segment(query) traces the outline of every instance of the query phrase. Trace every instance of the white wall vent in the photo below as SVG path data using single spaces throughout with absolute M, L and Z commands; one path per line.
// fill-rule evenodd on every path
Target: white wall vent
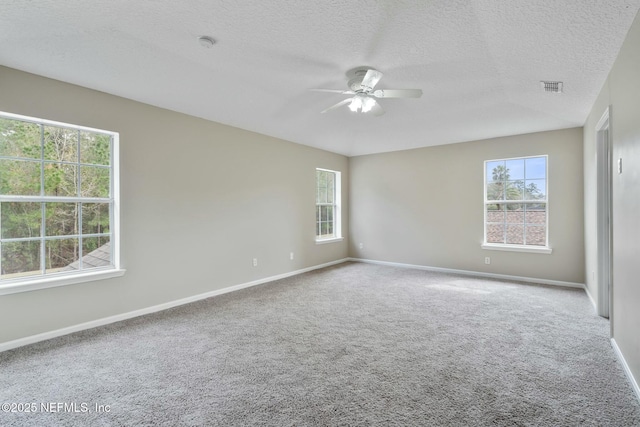
M 542 81 L 540 82 L 542 87 L 545 92 L 554 93 L 562 93 L 563 91 L 563 82 L 557 81 Z

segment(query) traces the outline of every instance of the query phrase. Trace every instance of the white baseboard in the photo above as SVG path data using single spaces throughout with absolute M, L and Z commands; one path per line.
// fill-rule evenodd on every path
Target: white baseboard
M 392 262 L 355 258 L 348 258 L 349 261 L 368 263 L 406 268 L 411 268 L 432 271 L 456 274 L 472 276 L 476 276 L 508 280 L 550 285 L 577 288 L 582 289 L 586 288 L 584 284 L 571 282 L 560 281 L 544 279 L 516 276 L 488 273 L 464 270 L 460 270 L 427 266 Z
M 629 367 L 623 355 L 614 338 L 611 338 L 611 343 L 615 353 L 618 359 L 621 363 L 624 369 L 626 375 L 631 384 L 637 399 L 640 403 L 640 388 Z
M 5 342 L 0 344 L 0 352 L 46 340 L 97 327 L 129 319 L 183 305 L 208 298 L 232 292 L 289 277 L 346 262 L 346 258 L 278 275 L 265 278 L 196 295 L 137 310 L 91 321 L 56 330 L 43 333 Z

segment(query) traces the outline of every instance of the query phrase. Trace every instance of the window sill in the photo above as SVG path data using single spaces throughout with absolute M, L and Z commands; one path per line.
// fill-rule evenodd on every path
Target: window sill
M 5 295 L 63 286 L 123 276 L 127 270 L 121 269 L 110 269 L 77 274 L 44 278 L 40 277 L 36 279 L 25 279 L 13 281 L 6 284 L 0 284 L 0 295 Z
M 334 238 L 322 239 L 316 240 L 316 244 L 324 244 L 338 242 L 342 241 L 345 239 L 342 237 L 336 237 L 338 238 Z
M 486 244 L 482 244 L 482 249 L 491 250 L 503 251 L 520 252 L 537 253 L 544 254 L 551 254 L 553 250 L 549 247 L 517 245 L 495 244 Z

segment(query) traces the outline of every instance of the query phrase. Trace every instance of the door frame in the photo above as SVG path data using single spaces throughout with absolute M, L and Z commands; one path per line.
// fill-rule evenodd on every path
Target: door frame
M 598 315 L 612 319 L 612 299 L 613 287 L 612 266 L 613 262 L 612 253 L 612 157 L 611 130 L 611 108 L 609 105 L 596 126 L 596 159 L 597 181 L 597 265 L 598 273 L 597 277 L 598 299 L 597 309 Z

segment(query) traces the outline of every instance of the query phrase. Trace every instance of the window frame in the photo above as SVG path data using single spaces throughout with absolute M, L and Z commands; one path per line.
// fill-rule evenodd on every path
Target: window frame
M 549 245 L 549 164 L 549 156 L 545 154 L 543 155 L 537 155 L 516 157 L 484 160 L 483 165 L 483 228 L 484 232 L 483 236 L 482 249 L 490 250 L 552 254 L 552 249 Z M 488 213 L 487 206 L 493 204 L 525 204 L 534 202 L 523 198 L 516 200 L 507 200 L 505 196 L 500 200 L 488 200 L 487 164 L 494 162 L 504 162 L 518 160 L 526 161 L 533 158 L 545 158 L 545 197 L 543 201 L 535 200 L 538 203 L 544 203 L 545 207 L 545 245 L 536 245 L 501 243 L 491 243 L 487 242 L 487 220 Z M 526 227 L 526 216 L 522 225 Z M 504 225 L 507 225 L 505 217 Z M 524 179 L 526 180 L 526 174 Z
M 316 181 L 315 185 L 316 203 L 315 205 L 316 215 L 318 215 L 318 210 L 322 206 L 333 206 L 333 236 L 321 238 L 319 234 L 319 223 L 317 218 L 315 222 L 315 238 L 316 244 L 322 244 L 342 241 L 343 239 L 341 225 L 341 172 L 335 170 L 320 168 L 316 168 Z M 328 172 L 334 174 L 334 198 L 333 203 L 318 203 L 318 172 Z
M 17 278 L 4 279 L 0 280 L 0 295 L 4 295 L 53 287 L 75 284 L 121 276 L 125 273 L 120 264 L 120 210 L 119 133 L 105 130 L 0 111 L 0 118 L 36 124 L 40 126 L 49 126 L 70 129 L 80 132 L 86 132 L 103 134 L 111 136 L 109 171 L 110 194 L 106 197 L 84 197 L 79 194 L 72 196 L 55 196 L 45 195 L 42 187 L 39 195 L 0 195 L 0 202 L 66 203 L 108 203 L 110 220 L 109 225 L 109 236 L 111 255 L 111 265 L 83 270 L 76 270 L 50 273 L 46 273 L 41 266 L 39 274 Z M 41 229 L 41 234 L 38 238 L 34 238 L 29 241 L 39 241 L 41 245 L 45 242 L 66 236 L 47 236 Z M 39 163 L 41 170 L 50 161 L 41 155 L 40 158 L 31 158 L 27 160 Z M 80 167 L 85 166 L 78 157 L 77 162 L 69 163 Z M 20 158 L 11 156 L 1 156 L 5 159 L 12 160 Z M 84 235 L 81 230 L 77 237 L 85 236 L 91 238 L 92 234 Z M 78 259 L 81 264 L 83 255 L 80 250 Z M 69 239 L 77 235 L 69 235 Z

